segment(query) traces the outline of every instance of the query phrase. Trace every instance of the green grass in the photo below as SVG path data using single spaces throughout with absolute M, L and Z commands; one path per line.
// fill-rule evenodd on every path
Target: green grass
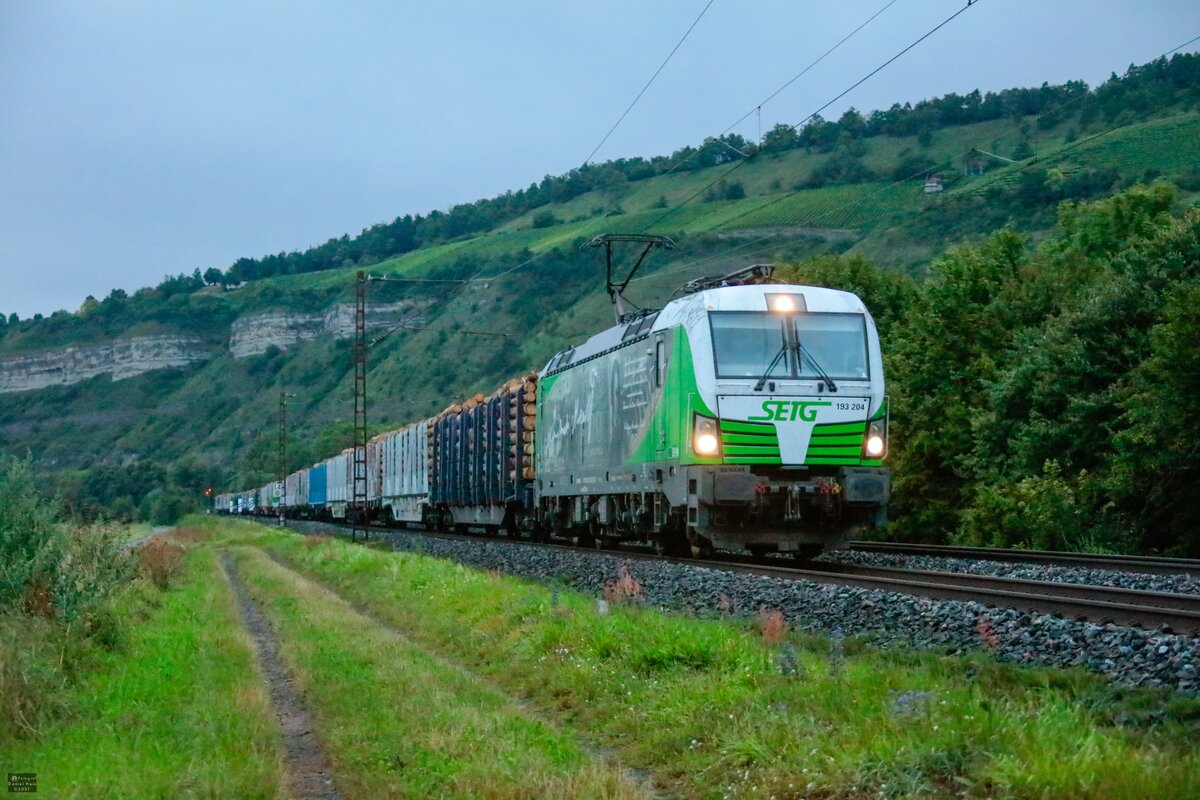
M 207 798 L 211 797 L 272 798 L 282 797 L 277 725 L 269 711 L 264 688 L 230 594 L 210 552 L 194 552 L 178 585 L 163 594 L 138 584 L 123 596 L 119 615 L 125 630 L 120 647 L 98 654 L 93 665 L 57 697 L 58 713 L 35 738 L 10 739 L 0 730 L 0 770 L 37 773 L 38 795 L 56 798 Z
M 1000 665 L 983 656 L 960 658 L 848 646 L 845 659 L 831 658 L 827 639 L 792 636 L 800 675 L 782 676 L 757 634 L 743 622 L 695 619 L 637 608 L 617 608 L 609 615 L 598 615 L 593 598 L 473 570 L 420 555 L 383 552 L 331 540 L 307 547 L 300 538 L 249 525 L 222 523 L 222 529 L 241 542 L 267 548 L 301 571 L 406 632 L 412 641 L 478 673 L 508 691 L 527 697 L 583 736 L 615 751 L 624 763 L 647 771 L 659 785 L 687 797 L 860 797 L 919 797 L 970 796 L 1036 798 L 1186 798 L 1200 795 L 1200 761 L 1193 733 L 1179 718 L 1140 730 L 1111 723 L 1117 705 L 1098 677 Z
M 317 723 L 316 735 L 321 738 L 333 763 L 337 788 L 348 797 L 491 797 L 620 798 L 643 796 L 618 770 L 586 752 L 571 736 L 530 715 L 505 695 L 462 670 L 445 663 L 361 615 L 314 584 L 268 560 L 261 551 L 241 549 L 236 560 L 252 594 L 262 604 L 282 644 L 282 655 Z

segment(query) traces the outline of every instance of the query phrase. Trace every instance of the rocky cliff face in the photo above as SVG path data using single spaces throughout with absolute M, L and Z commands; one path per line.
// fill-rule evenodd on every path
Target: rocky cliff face
M 103 374 L 110 374 L 114 382 L 155 369 L 183 366 L 208 360 L 218 353 L 195 338 L 180 336 L 143 336 L 88 346 L 73 346 L 56 351 L 0 358 L 0 394 L 25 391 L 75 383 Z M 349 304 L 337 304 L 322 314 L 268 312 L 245 315 L 232 323 L 228 348 L 233 358 L 243 358 L 264 353 L 273 346 L 285 350 L 323 335 L 349 339 L 354 333 L 354 307 Z M 387 330 L 399 320 L 419 312 L 421 306 L 408 302 L 368 306 L 368 331 Z
M 0 358 L 0 393 L 16 392 L 74 383 L 104 374 L 110 374 L 115 382 L 155 369 L 182 366 L 207 360 L 214 353 L 197 339 L 178 336 L 147 336 L 123 339 L 100 345 L 68 347 L 60 351 Z
M 354 335 L 354 307 L 350 304 L 336 304 L 322 314 L 302 314 L 287 312 L 267 312 L 242 316 L 231 325 L 229 350 L 236 359 L 262 354 L 272 346 L 284 350 L 324 334 L 340 339 L 349 338 Z M 409 302 L 369 305 L 367 309 L 368 331 L 386 330 L 398 320 L 419 310 L 419 306 Z
M 284 312 L 270 312 L 243 316 L 236 320 L 231 327 L 229 350 L 236 359 L 265 353 L 271 347 L 287 349 L 300 343 L 317 337 L 322 331 L 322 316 Z

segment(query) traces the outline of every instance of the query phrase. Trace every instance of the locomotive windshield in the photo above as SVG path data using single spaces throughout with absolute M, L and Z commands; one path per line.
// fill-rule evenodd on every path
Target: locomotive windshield
M 830 378 L 849 380 L 869 380 L 865 317 L 861 314 L 823 313 L 803 313 L 788 315 L 764 312 L 727 311 L 710 313 L 717 376 L 723 378 L 760 378 L 771 368 L 771 378 L 815 379 L 820 376 L 807 359 L 797 359 L 790 351 L 776 361 L 776 357 L 786 346 L 790 333 Z

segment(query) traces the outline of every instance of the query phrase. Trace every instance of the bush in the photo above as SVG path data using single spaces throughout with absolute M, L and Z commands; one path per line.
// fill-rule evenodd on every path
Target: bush
M 67 678 L 60 666 L 60 654 L 66 645 L 64 631 L 46 619 L 0 612 L 0 744 L 8 737 L 36 735 L 42 720 L 57 712 L 57 702 Z
M 51 505 L 38 496 L 29 462 L 9 459 L 0 463 L 0 611 L 31 613 L 69 623 L 85 618 L 106 601 L 130 575 L 130 562 L 117 529 L 101 525 L 69 531 L 56 522 Z
M 82 621 L 86 628 L 98 624 L 104 605 L 132 576 L 132 557 L 124 545 L 122 530 L 106 524 L 74 529 L 66 538 L 66 546 L 57 567 L 53 587 L 53 601 L 58 617 L 67 622 Z
M 66 535 L 56 524 L 50 505 L 39 501 L 30 462 L 5 458 L 0 460 L 0 609 L 21 609 L 31 593 L 39 596 L 53 584 L 56 571 L 66 549 Z
M 1042 474 L 1026 477 L 1014 483 L 1001 481 L 981 486 L 976 500 L 963 516 L 963 539 L 973 545 L 1060 550 L 1094 550 L 1098 547 L 1089 534 L 1096 529 L 1086 504 L 1078 501 L 1076 485 L 1088 481 L 1086 470 L 1075 481 L 1065 477 L 1057 460 L 1047 460 L 1043 467 Z
M 160 589 L 168 588 L 172 579 L 178 575 L 181 570 L 185 551 L 181 545 L 157 535 L 139 549 L 137 558 L 139 573 Z

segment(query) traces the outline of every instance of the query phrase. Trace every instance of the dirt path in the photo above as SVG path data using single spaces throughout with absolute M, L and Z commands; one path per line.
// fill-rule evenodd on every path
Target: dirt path
M 560 731 L 564 728 L 559 722 L 548 716 L 523 698 L 512 694 L 483 676 L 454 661 L 413 641 L 405 631 L 377 614 L 369 608 L 345 596 L 329 585 L 298 571 L 271 551 L 263 550 L 264 555 L 298 580 L 318 588 L 334 602 L 340 603 L 361 617 L 368 623 L 388 632 L 409 646 L 420 650 L 448 670 L 467 677 L 470 681 L 504 697 L 517 713 Z M 649 799 L 662 798 L 649 773 L 620 764 L 616 752 L 612 749 L 599 747 L 573 733 L 572 737 L 576 743 L 598 761 L 618 770 Z
M 284 737 L 284 758 L 289 796 L 295 800 L 337 800 L 339 796 L 333 783 L 331 766 L 314 734 L 315 727 L 313 718 L 305 708 L 279 655 L 279 640 L 257 604 L 249 595 L 228 551 L 222 551 L 221 565 L 237 599 L 243 622 L 253 641 L 259 662 L 268 684 L 272 709 L 278 720 Z

